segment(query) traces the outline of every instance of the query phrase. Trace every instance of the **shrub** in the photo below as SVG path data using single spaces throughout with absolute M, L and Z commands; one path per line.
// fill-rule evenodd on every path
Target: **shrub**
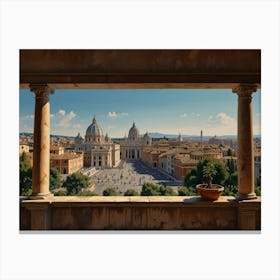
M 139 194 L 136 190 L 132 189 L 129 189 L 125 191 L 124 196 L 139 196 Z
M 187 187 L 183 186 L 185 187 L 180 187 L 178 190 L 178 195 L 181 196 L 193 196 L 197 195 L 197 192 L 195 188 L 193 187 Z
M 82 190 L 78 192 L 77 195 L 78 196 L 96 196 L 98 195 L 94 192 L 89 190 Z
M 118 194 L 117 190 L 114 188 L 106 188 L 103 192 L 103 196 L 117 196 Z
M 176 192 L 170 187 L 149 182 L 147 182 L 143 184 L 141 192 L 141 196 L 172 196 L 176 195 Z
M 145 182 L 142 187 L 141 194 L 141 196 L 157 196 L 161 195 L 160 192 L 160 188 L 161 186 L 157 184 L 146 182 Z
M 53 191 L 54 196 L 67 196 L 67 191 L 65 190 L 59 190 L 57 191 Z
M 164 186 L 160 186 L 160 195 L 165 196 L 175 196 L 176 194 L 176 192 L 170 187 Z
M 238 191 L 238 187 L 234 185 L 226 185 L 228 186 L 224 186 L 224 190 L 222 194 L 222 195 L 227 196 L 234 196 L 236 195 Z
M 257 186 L 256 188 L 255 186 L 255 192 L 257 196 L 261 196 L 261 186 Z

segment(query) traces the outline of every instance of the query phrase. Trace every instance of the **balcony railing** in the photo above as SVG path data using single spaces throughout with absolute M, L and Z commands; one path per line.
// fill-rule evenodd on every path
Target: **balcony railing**
M 97 196 L 91 197 L 51 197 L 46 200 L 34 200 L 22 199 L 20 206 L 20 229 L 23 230 L 260 230 L 261 226 L 261 201 L 260 197 L 250 200 L 237 201 L 234 197 L 228 196 L 223 196 L 218 200 L 213 202 L 203 201 L 198 197 L 168 196 L 134 196 L 130 197 L 118 196 L 111 197 Z

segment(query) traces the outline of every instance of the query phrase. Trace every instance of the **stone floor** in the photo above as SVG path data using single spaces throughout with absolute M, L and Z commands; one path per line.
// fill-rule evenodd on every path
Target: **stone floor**
M 172 187 L 175 191 L 180 186 L 182 186 L 182 182 L 174 180 L 174 179 L 162 173 L 156 169 L 150 167 L 141 161 L 123 161 L 119 167 L 110 169 L 105 169 L 97 171 L 92 177 L 91 175 L 91 180 L 94 184 L 94 192 L 98 194 L 102 194 L 104 190 L 109 187 L 115 187 L 119 193 L 122 194 L 128 189 L 134 189 L 140 193 L 142 186 L 145 182 L 151 182 L 161 184 Z

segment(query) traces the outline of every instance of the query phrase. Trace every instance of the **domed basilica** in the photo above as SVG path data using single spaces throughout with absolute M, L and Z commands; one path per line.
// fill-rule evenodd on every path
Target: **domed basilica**
M 104 136 L 102 128 L 98 124 L 94 116 L 92 122 L 86 130 L 85 139 L 82 138 L 79 132 L 75 139 L 75 152 L 84 152 L 84 166 L 92 166 L 98 168 L 96 169 L 103 168 L 111 168 L 119 165 L 120 161 L 120 145 L 112 142 L 108 135 Z
M 135 122 L 133 122 L 133 124 L 129 131 L 128 137 L 127 138 L 125 137 L 123 141 L 120 142 L 121 150 L 121 159 L 125 160 L 134 159 L 141 159 L 142 157 L 142 152 L 143 148 L 147 147 L 152 145 L 152 138 L 148 135 L 147 131 L 143 137 L 140 136 L 140 133 L 135 124 Z
M 152 138 L 146 133 L 142 138 L 134 122 L 132 126 L 129 131 L 128 137 L 126 137 L 122 140 L 119 140 L 120 144 L 115 144 L 109 137 L 107 133 L 104 138 L 103 130 L 98 124 L 95 117 L 94 117 L 91 123 L 86 130 L 85 139 L 81 137 L 80 132 L 75 138 L 75 152 L 84 152 L 84 166 L 90 166 L 94 167 L 98 169 L 105 168 L 110 168 L 118 166 L 120 162 L 120 159 L 125 160 L 138 159 L 142 159 L 142 152 L 143 148 L 147 147 L 152 145 Z

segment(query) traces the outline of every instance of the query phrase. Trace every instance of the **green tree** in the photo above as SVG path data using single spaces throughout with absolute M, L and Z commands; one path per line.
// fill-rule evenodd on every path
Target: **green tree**
M 236 170 L 234 173 L 230 174 L 229 175 L 228 179 L 226 180 L 225 185 L 226 185 L 232 186 L 230 185 L 235 186 L 237 187 L 238 183 L 238 175 Z
M 54 190 L 55 188 L 59 188 L 61 184 L 61 176 L 57 168 L 53 167 L 51 167 L 50 170 L 50 190 Z
M 205 184 L 208 180 L 204 177 L 204 173 L 203 171 L 205 166 L 209 165 L 213 167 L 215 171 L 215 175 L 213 175 L 212 183 L 215 184 L 224 184 L 228 177 L 228 172 L 226 166 L 221 162 L 217 159 L 213 158 L 208 158 L 198 162 L 198 163 L 195 169 L 194 169 L 189 173 L 186 176 L 184 181 L 184 185 L 190 187 L 188 186 L 194 187 L 198 184 L 204 182 Z
M 201 182 L 199 178 L 197 173 L 197 169 L 195 168 L 196 169 L 192 169 L 185 177 L 184 182 L 184 186 L 193 186 L 193 187 L 200 183 L 201 183 Z
M 25 152 L 23 152 L 20 158 L 20 195 L 31 195 L 32 191 L 32 168 L 28 160 Z M 61 182 L 60 175 L 59 171 L 55 168 L 50 168 L 50 190 L 60 187 Z
M 118 194 L 117 190 L 114 188 L 106 188 L 103 192 L 103 196 L 117 196 Z
M 233 156 L 233 150 L 229 148 L 227 152 L 227 156 Z
M 124 196 L 139 196 L 139 194 L 136 190 L 132 189 L 127 189 L 124 194 Z
M 27 159 L 26 153 L 24 151 L 20 157 L 20 162 L 19 166 L 20 172 L 20 182 L 19 187 L 20 195 L 30 195 L 32 191 L 32 168 L 30 164 Z
M 234 165 L 234 161 L 231 157 L 231 159 L 228 159 L 226 163 L 228 170 L 229 174 L 233 174 L 236 170 L 235 163 Z
M 67 189 L 67 194 L 70 195 L 77 195 L 82 189 L 86 188 L 89 184 L 90 179 L 89 177 L 78 172 L 74 173 L 73 173 L 67 177 L 62 186 L 63 187 Z

